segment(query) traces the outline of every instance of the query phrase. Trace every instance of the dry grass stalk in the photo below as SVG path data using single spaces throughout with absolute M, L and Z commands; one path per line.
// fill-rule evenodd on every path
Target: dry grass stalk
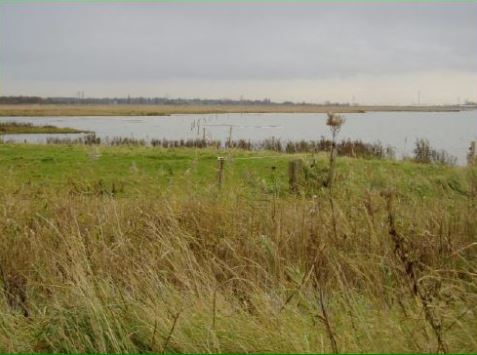
M 325 304 L 324 297 L 323 289 L 319 288 L 319 304 L 321 312 L 321 315 L 316 316 L 325 324 L 326 329 L 330 342 L 332 350 L 332 352 L 336 354 L 340 352 L 339 351 L 334 332 L 332 328 L 330 318 Z
M 177 324 L 177 322 L 182 312 L 183 311 L 180 311 L 175 314 L 173 318 L 173 322 L 168 334 L 166 338 L 162 347 L 162 353 L 165 353 L 167 349 L 167 347 L 172 337 Z
M 437 353 L 448 353 L 448 347 L 444 339 L 442 320 L 436 313 L 435 309 L 431 303 L 431 299 L 421 287 L 419 281 L 416 268 L 416 263 L 409 258 L 409 251 L 405 244 L 405 240 L 398 232 L 396 226 L 393 206 L 394 194 L 391 190 L 384 194 L 386 198 L 387 203 L 389 230 L 389 234 L 394 244 L 394 251 L 402 266 L 409 283 L 412 294 L 416 296 L 421 303 L 426 319 L 433 330 L 437 343 Z

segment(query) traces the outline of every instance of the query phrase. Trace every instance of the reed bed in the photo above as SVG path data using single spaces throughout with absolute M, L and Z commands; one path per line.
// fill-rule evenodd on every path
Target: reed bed
M 89 134 L 80 137 L 72 138 L 47 137 L 47 144 L 65 144 L 102 145 L 117 146 L 121 145 L 138 146 L 151 146 L 157 148 L 196 148 L 203 149 L 216 148 L 237 149 L 249 151 L 256 151 L 265 150 L 283 153 L 312 153 L 327 152 L 331 151 L 332 141 L 324 137 L 316 140 L 284 141 L 280 139 L 272 138 L 266 139 L 262 141 L 252 141 L 243 139 L 223 141 L 197 138 L 195 139 L 180 139 L 176 140 L 166 139 L 153 139 L 149 140 L 123 137 L 117 137 L 102 139 L 93 134 Z M 336 147 L 338 155 L 358 158 L 368 158 L 391 159 L 395 157 L 394 151 L 391 146 L 386 147 L 379 143 L 366 143 L 360 140 L 353 140 L 347 139 L 336 143 Z

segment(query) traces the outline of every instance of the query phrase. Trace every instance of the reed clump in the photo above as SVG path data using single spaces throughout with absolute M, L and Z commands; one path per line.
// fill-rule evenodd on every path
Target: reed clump
M 428 163 L 445 165 L 452 166 L 456 165 L 457 161 L 457 158 L 449 154 L 443 150 L 437 150 L 432 148 L 428 140 L 420 138 L 416 142 L 414 152 L 414 161 L 420 163 Z
M 159 148 L 177 148 L 181 147 L 192 148 L 215 148 L 217 149 L 221 147 L 221 142 L 217 140 L 197 139 L 182 139 L 178 140 L 162 139 L 163 140 L 156 139 L 152 139 L 151 142 L 151 146 Z
M 58 144 L 63 145 L 67 144 L 72 145 L 70 144 L 92 145 L 97 145 L 101 144 L 101 138 L 96 136 L 95 134 L 87 134 L 82 136 L 73 138 L 65 137 L 67 138 L 57 137 L 47 137 L 46 142 L 48 144 Z

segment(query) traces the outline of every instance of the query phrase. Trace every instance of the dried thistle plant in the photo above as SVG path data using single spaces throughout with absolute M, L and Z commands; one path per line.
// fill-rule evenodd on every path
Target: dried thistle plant
M 335 114 L 336 113 L 327 113 L 328 117 L 326 124 L 330 127 L 332 133 L 333 141 L 334 141 L 342 126 L 345 122 L 345 118 L 343 116 Z
M 328 178 L 327 182 L 327 186 L 331 189 L 334 178 L 335 172 L 335 167 L 337 151 L 336 142 L 336 138 L 341 128 L 345 121 L 344 117 L 333 113 L 328 113 L 328 118 L 326 123 L 330 128 L 332 135 L 332 143 L 330 155 L 330 165 Z

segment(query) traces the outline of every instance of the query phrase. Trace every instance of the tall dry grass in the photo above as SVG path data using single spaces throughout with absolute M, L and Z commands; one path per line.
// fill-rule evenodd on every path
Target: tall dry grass
M 1 280 L 0 351 L 5 352 L 374 352 L 475 352 L 477 325 L 476 242 L 477 228 L 475 196 L 443 202 L 440 198 L 425 200 L 395 191 L 391 208 L 388 188 L 360 191 L 338 181 L 334 185 L 334 211 L 328 202 L 327 190 L 304 196 L 270 193 L 259 188 L 253 191 L 241 184 L 225 185 L 219 192 L 214 186 L 198 189 L 192 184 L 178 184 L 159 194 L 126 198 L 39 189 L 27 185 L 14 189 L 6 182 L 0 189 L 0 256 Z M 440 327 L 438 334 L 428 315 L 430 311 Z

